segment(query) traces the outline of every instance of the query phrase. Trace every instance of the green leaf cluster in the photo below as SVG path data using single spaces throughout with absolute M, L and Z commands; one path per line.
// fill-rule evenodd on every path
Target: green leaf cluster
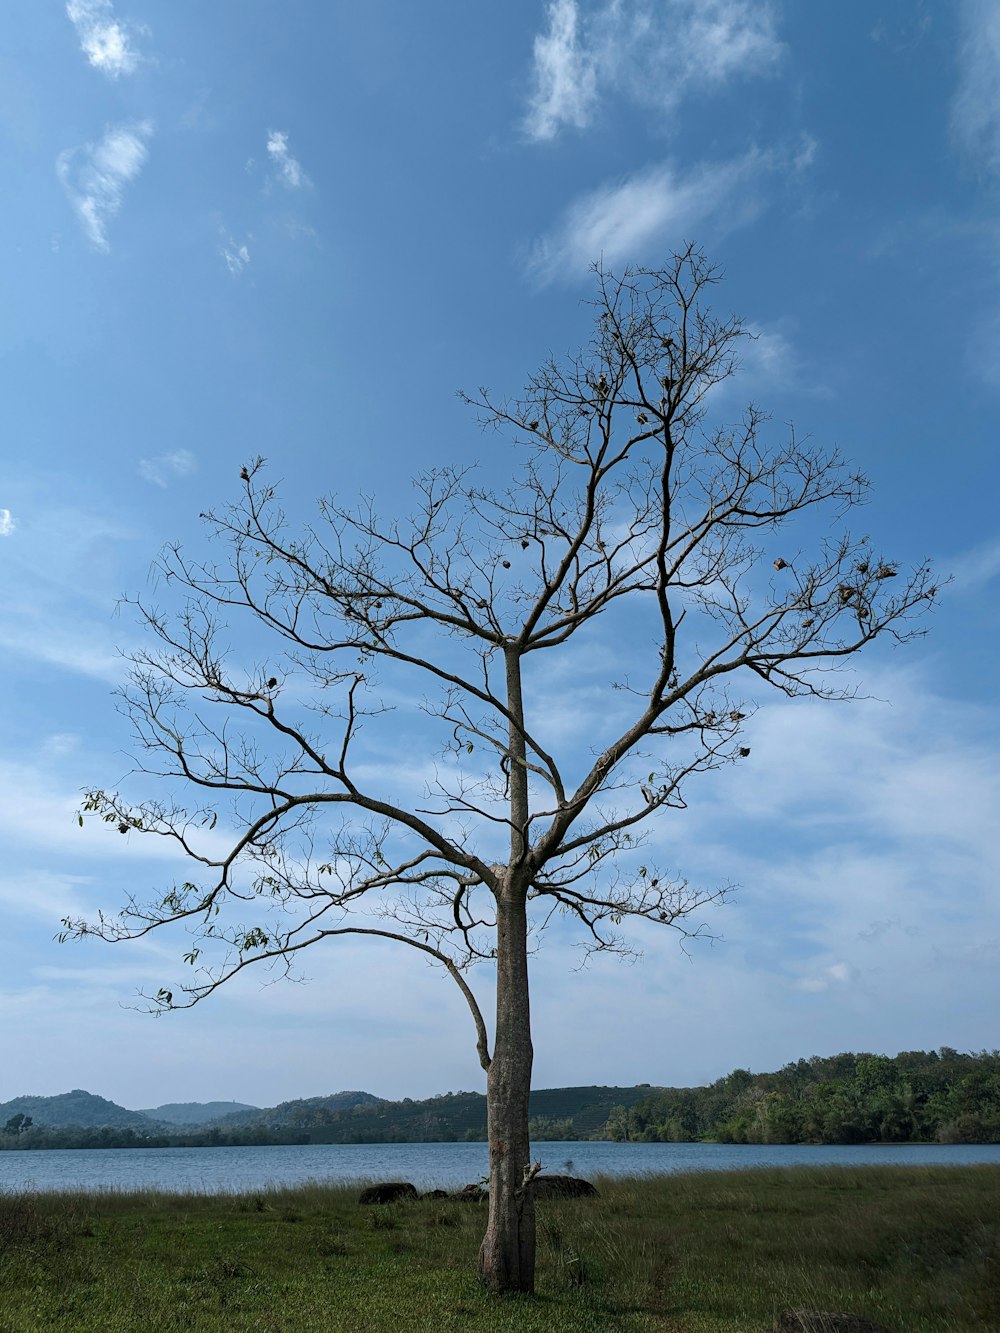
M 862 1052 L 799 1060 L 773 1073 L 754 1074 L 742 1068 L 706 1087 L 658 1090 L 631 1107 L 615 1107 L 605 1127 L 607 1137 L 615 1140 L 659 1142 L 704 1140 L 754 1144 L 801 1143 L 825 1144 L 931 1142 L 954 1143 L 1000 1143 L 1000 1051 L 965 1054 L 944 1046 L 937 1051 L 909 1051 L 890 1057 Z

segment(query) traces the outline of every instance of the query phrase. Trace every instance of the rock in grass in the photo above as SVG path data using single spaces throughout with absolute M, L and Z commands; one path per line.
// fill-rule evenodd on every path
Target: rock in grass
M 447 1191 L 440 1189 L 433 1189 L 420 1196 L 424 1200 L 434 1200 L 445 1199 L 449 1197 Z
M 590 1197 L 598 1194 L 596 1187 L 589 1181 L 566 1175 L 539 1175 L 534 1178 L 532 1185 L 535 1199 L 552 1199 Z
M 358 1202 L 362 1205 L 387 1204 L 403 1200 L 417 1200 L 419 1196 L 415 1186 L 408 1182 L 382 1182 L 368 1187 L 361 1192 Z
M 884 1326 L 875 1324 L 857 1314 L 789 1309 L 782 1312 L 773 1327 L 773 1333 L 891 1333 Z
M 479 1183 L 473 1183 L 467 1185 L 450 1196 L 452 1199 L 463 1202 L 485 1202 L 488 1198 L 488 1192 L 484 1190 Z

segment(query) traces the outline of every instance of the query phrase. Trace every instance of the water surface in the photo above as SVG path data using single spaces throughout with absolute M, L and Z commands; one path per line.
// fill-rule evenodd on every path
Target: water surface
M 485 1143 L 381 1144 L 349 1144 L 225 1147 L 31 1150 L 0 1152 L 0 1191 L 35 1190 L 41 1191 L 154 1190 L 173 1192 L 241 1192 L 314 1181 L 409 1180 L 419 1189 L 456 1188 L 483 1178 L 489 1166 Z M 671 1144 L 588 1142 L 543 1142 L 532 1147 L 546 1172 L 564 1172 L 586 1177 L 636 1175 L 800 1165 L 941 1165 L 1000 1164 L 1000 1145 L 866 1145 L 854 1146 Z

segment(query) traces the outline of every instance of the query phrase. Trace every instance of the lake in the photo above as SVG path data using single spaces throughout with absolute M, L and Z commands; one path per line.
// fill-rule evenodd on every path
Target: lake
M 379 1145 L 338 1144 L 281 1146 L 0 1151 L 0 1191 L 40 1191 L 157 1190 L 169 1192 L 233 1193 L 314 1181 L 409 1180 L 419 1189 L 457 1188 L 480 1179 L 487 1173 L 488 1155 L 485 1143 L 383 1144 Z M 803 1165 L 945 1165 L 1000 1164 L 1000 1145 L 870 1145 L 850 1146 L 677 1144 L 588 1142 L 545 1142 L 533 1146 L 533 1158 L 542 1161 L 545 1172 L 573 1174 L 589 1178 L 599 1175 L 619 1176 Z

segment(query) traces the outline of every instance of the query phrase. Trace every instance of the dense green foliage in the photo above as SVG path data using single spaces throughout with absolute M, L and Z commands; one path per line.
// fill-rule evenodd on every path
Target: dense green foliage
M 53 1127 L 33 1126 L 16 1137 L 0 1136 L 0 1150 L 55 1149 L 91 1149 L 244 1146 L 307 1143 L 311 1140 L 306 1132 L 254 1130 L 236 1131 L 225 1133 L 213 1127 L 186 1131 L 179 1127 L 152 1126 L 140 1132 L 130 1127 L 101 1126 L 85 1127 L 70 1126 Z
M 442 1199 L 361 1209 L 355 1187 L 310 1186 L 242 1195 L 105 1194 L 68 1196 L 0 1195 L 0 1326 L 21 1333 L 132 1333 L 136 1330 L 267 1333 L 398 1333 L 402 1328 L 415 1333 L 613 1333 L 654 1329 L 678 1333 L 734 1333 L 769 1328 L 782 1308 L 845 1310 L 907 1333 L 975 1333 L 1000 1328 L 1000 1167 L 959 1168 L 806 1168 L 599 1181 L 599 1198 L 539 1203 L 538 1295 L 495 1303 L 474 1280 L 474 1259 L 485 1221 L 483 1206 Z
M 80 1089 L 54 1096 L 19 1096 L 0 1104 L 0 1122 L 19 1114 L 29 1116 L 35 1126 L 102 1126 L 131 1127 L 138 1130 L 149 1129 L 150 1122 L 142 1113 L 126 1109 L 113 1102 Z
M 316 1097 L 287 1101 L 270 1108 L 252 1108 L 225 1114 L 217 1119 L 215 1127 L 227 1131 L 238 1129 L 310 1129 L 326 1122 L 330 1113 L 349 1112 L 365 1108 L 376 1108 L 392 1104 L 367 1092 L 352 1090 Z
M 964 1055 L 945 1047 L 936 1052 L 904 1052 L 893 1058 L 861 1053 L 797 1061 L 772 1074 L 738 1069 L 707 1087 L 682 1089 L 582 1087 L 534 1090 L 530 1097 L 531 1136 L 534 1141 L 601 1139 L 640 1141 L 718 1141 L 738 1143 L 1000 1142 L 1000 1051 Z M 198 1126 L 157 1123 L 86 1093 L 75 1092 L 56 1098 L 18 1098 L 0 1106 L 0 1114 L 32 1114 L 35 1123 L 0 1136 L 0 1149 L 92 1147 L 234 1146 L 238 1145 L 485 1141 L 487 1104 L 482 1093 L 451 1092 L 425 1100 L 386 1101 L 360 1091 L 286 1102 L 267 1110 L 237 1112 Z M 74 1122 L 57 1118 L 81 1112 L 89 1118 Z
M 234 1114 L 190 1130 L 178 1125 L 153 1125 L 78 1129 L 70 1125 L 34 1128 L 14 1138 L 0 1135 L 0 1148 L 219 1146 L 340 1142 L 365 1143 L 486 1141 L 486 1099 L 482 1094 L 467 1092 L 449 1093 L 425 1100 L 384 1101 L 368 1094 L 351 1092 L 289 1102 L 260 1112 Z M 583 1087 L 533 1091 L 529 1105 L 536 1139 L 573 1139 L 602 1137 L 601 1130 L 614 1105 L 629 1106 L 649 1090 L 644 1086 L 632 1088 Z
M 153 1121 L 171 1124 L 199 1126 L 227 1115 L 254 1112 L 260 1109 L 245 1103 L 213 1101 L 206 1103 L 193 1102 L 179 1103 L 168 1103 L 155 1108 L 141 1109 L 139 1113 Z
M 406 1098 L 398 1102 L 379 1099 L 364 1093 L 345 1093 L 290 1102 L 249 1115 L 233 1115 L 216 1122 L 214 1127 L 226 1134 L 235 1129 L 264 1129 L 271 1132 L 307 1132 L 309 1142 L 411 1142 L 486 1141 L 486 1099 L 481 1093 L 451 1092 L 421 1101 Z M 529 1108 L 539 1138 L 587 1139 L 601 1129 L 615 1104 L 632 1105 L 647 1089 L 590 1087 L 533 1090 Z
M 775 1073 L 755 1075 L 741 1068 L 703 1089 L 658 1089 L 632 1106 L 615 1108 L 606 1125 L 607 1137 L 619 1140 L 660 1141 L 714 1140 L 737 1143 L 803 1143 L 920 1142 L 973 1143 L 1000 1142 L 1000 1051 L 964 1054 L 943 1046 L 938 1052 L 904 1052 L 893 1058 L 879 1055 L 844 1053 L 833 1057 L 802 1059 Z

